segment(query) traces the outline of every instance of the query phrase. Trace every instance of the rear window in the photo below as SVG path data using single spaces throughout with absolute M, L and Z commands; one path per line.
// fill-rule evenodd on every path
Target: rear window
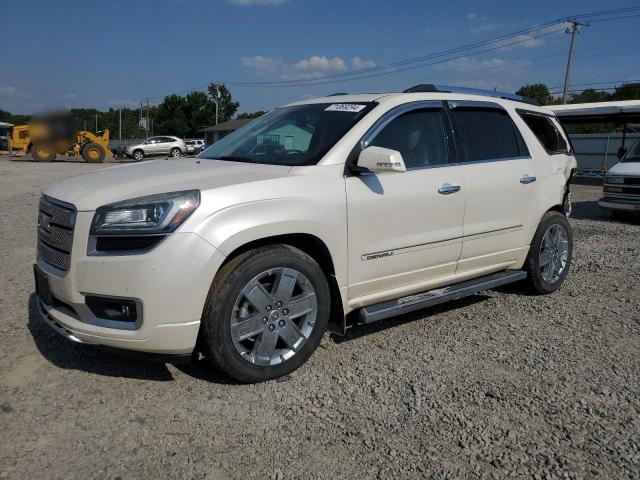
M 455 122 L 457 135 L 465 161 L 471 162 L 512 158 L 528 155 L 524 142 L 507 112 L 503 110 L 490 108 L 459 107 L 452 110 L 453 118 Z
M 548 153 L 553 154 L 565 154 L 570 152 L 566 141 L 557 127 L 550 117 L 543 115 L 529 112 L 519 111 L 518 113 L 540 142 Z

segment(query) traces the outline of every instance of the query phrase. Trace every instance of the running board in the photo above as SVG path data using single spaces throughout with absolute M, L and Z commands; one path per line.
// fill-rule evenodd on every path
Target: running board
M 486 290 L 525 279 L 527 275 L 526 271 L 516 270 L 507 270 L 445 287 L 361 308 L 359 312 L 360 323 L 368 324 L 388 318 L 461 298 Z

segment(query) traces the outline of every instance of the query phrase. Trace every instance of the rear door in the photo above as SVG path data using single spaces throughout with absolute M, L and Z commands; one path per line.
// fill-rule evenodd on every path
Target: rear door
M 450 165 L 451 150 L 449 125 L 441 101 L 407 103 L 382 117 L 361 142 L 361 147 L 376 146 L 400 151 L 407 168 L 407 172 L 387 172 L 346 177 L 348 224 L 349 279 L 349 297 L 355 307 L 423 290 L 427 283 L 454 274 L 462 245 L 462 226 L 465 203 L 465 190 L 462 184 L 461 166 Z
M 481 269 L 492 270 L 507 268 L 526 255 L 530 239 L 527 227 L 535 220 L 537 213 L 535 194 L 537 176 L 536 165 L 521 135 L 509 113 L 499 104 L 491 102 L 452 101 L 448 104 L 463 172 L 467 200 L 464 217 L 462 253 L 457 268 L 458 273 Z

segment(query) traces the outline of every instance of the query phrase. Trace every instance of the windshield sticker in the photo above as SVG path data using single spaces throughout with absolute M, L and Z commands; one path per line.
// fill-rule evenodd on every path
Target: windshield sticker
M 327 111 L 337 111 L 357 113 L 364 109 L 367 105 L 357 104 L 332 104 L 324 110 Z

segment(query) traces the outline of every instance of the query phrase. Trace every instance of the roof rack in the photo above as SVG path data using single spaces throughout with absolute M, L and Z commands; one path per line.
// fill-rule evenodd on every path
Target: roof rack
M 348 93 L 344 92 L 338 92 L 328 95 L 328 97 L 338 96 L 341 96 L 348 95 Z
M 538 102 L 528 97 L 521 96 L 514 94 L 494 90 L 490 90 L 453 86 L 437 86 L 433 84 L 418 84 L 403 91 L 403 93 L 408 93 L 427 92 L 432 93 L 436 92 L 443 93 L 461 93 L 481 95 L 515 101 L 539 106 Z

